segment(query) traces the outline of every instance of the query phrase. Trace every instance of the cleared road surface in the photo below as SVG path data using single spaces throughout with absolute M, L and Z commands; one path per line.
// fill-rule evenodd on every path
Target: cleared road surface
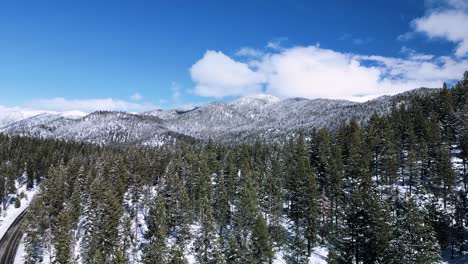
M 12 224 L 8 230 L 0 241 L 0 264 L 14 264 L 15 256 L 22 237 L 23 231 L 22 233 L 21 226 L 26 210 L 20 214 Z

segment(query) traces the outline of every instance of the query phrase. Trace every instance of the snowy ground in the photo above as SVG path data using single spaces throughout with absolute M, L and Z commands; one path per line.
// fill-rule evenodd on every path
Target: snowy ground
M 309 264 L 326 264 L 327 262 L 328 250 L 326 247 L 322 247 L 318 246 L 318 247 L 313 248 L 312 254 L 309 258 Z M 285 264 L 287 263 L 285 259 L 283 253 L 285 252 L 279 251 L 275 256 L 275 260 L 274 258 L 273 264 Z
M 1 239 L 8 229 L 15 220 L 29 205 L 32 199 L 37 191 L 37 187 L 30 190 L 27 190 L 25 185 L 21 186 L 17 183 L 16 184 L 17 192 L 19 195 L 22 191 L 26 196 L 21 200 L 21 205 L 19 208 L 15 208 L 14 204 L 10 204 L 7 209 L 3 211 L 0 217 L 0 237 Z M 24 253 L 24 244 L 20 243 L 14 263 L 24 263 L 23 259 Z
M 15 220 L 29 205 L 37 190 L 37 188 L 34 188 L 30 190 L 26 190 L 26 186 L 21 186 L 17 185 L 18 194 L 22 192 L 26 195 L 25 198 L 21 199 L 21 207 L 19 208 L 15 208 L 14 204 L 10 204 L 7 209 L 2 212 L 0 218 L 0 237 L 1 239 L 11 225 Z

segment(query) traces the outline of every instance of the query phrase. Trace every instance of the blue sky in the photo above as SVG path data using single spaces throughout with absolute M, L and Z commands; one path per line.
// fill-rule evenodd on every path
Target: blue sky
M 167 108 L 216 100 L 230 100 L 239 96 L 261 93 L 269 93 L 283 98 L 297 96 L 312 98 L 322 97 L 357 100 L 363 100 L 383 94 L 394 93 L 422 86 L 433 86 L 443 81 L 454 82 L 468 67 L 468 32 L 468 2 L 464 0 L 344 1 L 255 0 L 241 1 L 58 1 L 18 1 L 0 2 L 0 106 L 7 107 L 92 111 L 98 109 L 141 111 L 156 107 Z

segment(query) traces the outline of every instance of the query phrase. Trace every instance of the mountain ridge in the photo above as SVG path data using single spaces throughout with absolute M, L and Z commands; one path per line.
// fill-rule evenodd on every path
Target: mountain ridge
M 366 122 L 374 112 L 381 115 L 389 112 L 394 102 L 408 102 L 413 96 L 428 95 L 439 89 L 420 88 L 391 96 L 382 96 L 362 103 L 343 100 L 323 99 L 290 98 L 282 99 L 269 95 L 246 96 L 230 102 L 212 102 L 202 106 L 181 107 L 167 110 L 156 109 L 136 114 L 118 111 L 96 111 L 81 117 L 59 113 L 44 113 L 17 121 L 1 128 L 0 132 L 12 135 L 16 135 L 79 141 L 101 145 L 114 144 L 133 144 L 157 146 L 176 141 L 177 139 L 190 140 L 205 140 L 209 138 L 222 142 L 251 141 L 257 138 L 264 138 L 268 140 L 277 140 L 287 137 L 295 132 L 324 127 L 333 129 L 343 122 L 354 118 L 361 122 Z

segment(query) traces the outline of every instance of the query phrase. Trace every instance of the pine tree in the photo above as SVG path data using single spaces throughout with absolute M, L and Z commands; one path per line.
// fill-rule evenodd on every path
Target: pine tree
M 87 185 L 85 171 L 84 166 L 81 166 L 79 169 L 77 177 L 76 177 L 70 200 L 71 212 L 72 221 L 75 222 L 78 220 L 79 216 L 83 214 L 83 209 L 82 207 L 86 204 L 87 196 L 86 198 L 87 193 L 86 190 L 88 187 Z
M 172 247 L 170 253 L 170 264 L 186 264 L 188 263 L 187 260 L 184 255 L 184 245 L 180 243 L 178 243 Z
M 397 218 L 395 224 L 393 237 L 389 244 L 385 261 L 387 263 L 396 263 L 407 264 L 414 263 L 418 264 L 433 263 L 440 263 L 440 248 L 429 220 L 418 208 L 412 197 L 403 203 L 403 208 L 398 211 Z
M 346 194 L 347 204 L 345 205 L 343 219 L 337 221 L 337 225 L 333 231 L 332 246 L 334 261 L 341 261 L 346 263 L 354 261 L 358 264 L 361 260 L 365 263 L 372 263 L 377 262 L 382 259 L 386 245 L 389 238 L 389 215 L 384 202 L 380 198 L 372 180 L 369 168 L 371 158 L 362 143 L 362 138 L 361 131 L 357 123 L 353 122 L 349 126 L 348 136 L 350 139 L 346 146 L 347 151 L 347 174 L 349 175 Z
M 239 264 L 243 263 L 242 260 L 242 254 L 245 253 L 241 251 L 239 242 L 238 237 L 240 237 L 240 235 L 236 234 L 236 230 L 232 230 L 234 231 L 231 231 L 227 238 L 227 242 L 225 246 L 224 247 L 224 254 L 226 261 L 226 263 L 231 264 Z
M 444 209 L 446 208 L 448 196 L 449 196 L 455 183 L 455 177 L 452 168 L 450 152 L 448 148 L 444 146 L 440 146 L 437 155 L 435 163 L 435 177 L 434 182 L 437 186 L 439 190 L 439 194 L 443 199 Z
M 242 186 L 240 189 L 240 198 L 238 203 L 237 210 L 235 217 L 235 224 L 239 230 L 242 230 L 243 236 L 246 238 L 254 223 L 258 212 L 256 201 L 255 189 L 253 185 L 250 167 L 245 163 L 240 173 Z
M 20 208 L 21 206 L 21 201 L 19 197 L 18 196 L 15 200 L 15 205 L 14 203 L 15 207 L 16 208 Z
M 97 231 L 95 233 L 97 236 L 97 249 L 102 251 L 104 258 L 108 261 L 113 261 L 115 256 L 116 251 L 119 250 L 117 246 L 119 242 L 118 231 L 121 215 L 122 217 L 122 208 L 121 204 L 120 199 L 113 191 L 109 190 L 104 193 L 103 202 L 99 209 L 101 209 L 100 220 Z
M 453 227 L 454 231 L 454 236 L 458 244 L 459 252 L 460 256 L 462 254 L 463 250 L 463 245 L 465 241 L 465 226 L 464 228 L 465 216 L 467 211 L 465 207 L 467 203 L 466 198 L 466 193 L 463 191 L 458 191 L 460 192 L 456 195 L 455 204 L 455 208 L 454 219 L 455 223 Z
M 431 197 L 430 202 L 427 206 L 428 213 L 431 225 L 434 229 L 439 245 L 443 248 L 445 248 L 449 245 L 450 233 L 451 229 L 450 226 L 452 221 L 451 218 L 452 216 L 441 206 L 439 198 L 435 197 Z
M 343 192 L 344 184 L 344 174 L 343 176 L 344 171 L 342 158 L 341 149 L 339 145 L 335 145 L 332 149 L 332 167 L 330 173 L 331 173 L 330 180 L 330 191 L 329 198 L 330 200 L 332 213 L 331 214 L 331 220 L 333 224 L 332 230 L 337 223 L 339 214 L 339 210 L 342 210 L 344 203 L 344 190 Z
M 247 262 L 252 261 L 252 244 L 251 237 L 256 218 L 259 211 L 256 199 L 256 190 L 253 182 L 252 181 L 252 170 L 250 164 L 247 160 L 243 160 L 242 163 L 243 164 L 239 172 L 241 186 L 239 186 L 239 197 L 235 203 L 236 208 L 233 220 L 233 229 L 230 231 L 235 238 L 231 237 L 229 242 L 234 242 L 231 246 L 235 247 L 235 250 L 240 252 L 238 253 L 232 252 L 228 252 L 228 255 L 233 254 L 232 258 L 240 262 Z
M 302 235 L 302 232 L 300 226 L 296 224 L 295 226 L 294 233 L 289 244 L 289 253 L 286 257 L 287 263 L 301 264 L 305 264 L 308 263 L 308 258 L 307 245 L 305 240 Z
M 199 263 L 206 264 L 215 263 L 216 259 L 216 255 L 219 249 L 218 240 L 215 234 L 215 230 L 214 221 L 212 213 L 212 206 L 207 202 L 203 203 L 202 213 L 200 221 L 201 225 L 200 233 L 195 242 L 194 243 L 194 249 L 196 253 L 196 257 Z
M 281 224 L 281 220 L 282 216 L 284 191 L 283 174 L 283 168 L 280 162 L 278 157 L 275 157 L 272 163 L 271 173 L 268 173 L 267 183 L 266 184 L 268 189 L 267 193 L 268 201 L 267 217 L 266 218 L 270 232 L 271 237 L 273 242 L 278 242 L 278 244 L 285 240 L 284 229 Z
M 55 261 L 60 264 L 64 264 L 71 263 L 72 252 L 71 250 L 72 242 L 71 231 L 71 227 L 72 221 L 70 213 L 69 204 L 59 213 L 57 223 L 56 237 L 54 239 L 54 247 L 56 251 Z
M 304 210 L 305 210 L 305 236 L 307 239 L 307 245 L 308 255 L 312 254 L 311 253 L 313 244 L 315 243 L 318 231 L 318 225 L 317 220 L 319 217 L 319 209 L 317 189 L 315 176 L 310 173 L 306 182 L 305 197 L 306 195 L 306 202 Z M 324 210 L 321 212 L 326 213 Z
M 269 234 L 267 225 L 264 218 L 259 214 L 257 217 L 255 224 L 253 228 L 252 237 L 252 244 L 253 256 L 256 263 L 272 263 L 273 258 L 273 254 L 271 240 Z
M 215 219 L 219 226 L 219 234 L 223 236 L 223 229 L 228 225 L 229 221 L 229 209 L 230 211 L 229 204 L 228 191 L 226 187 L 225 180 L 225 176 L 223 172 L 219 172 L 213 176 L 216 178 L 214 179 L 215 185 L 213 191 L 213 200 L 214 213 Z
M 156 197 L 156 203 L 152 209 L 151 207 L 148 219 L 148 228 L 149 230 L 147 236 L 149 239 L 149 245 L 144 249 L 143 254 L 143 262 L 147 264 L 165 264 L 167 260 L 167 249 L 166 245 L 167 231 L 167 224 L 166 219 L 164 202 L 161 196 Z
M 301 132 L 296 144 L 291 143 L 290 165 L 289 172 L 290 182 L 289 186 L 290 190 L 290 203 L 291 203 L 289 215 L 296 225 L 304 225 L 305 236 L 307 240 L 307 252 L 310 254 L 312 246 L 316 238 L 318 228 L 317 227 L 318 212 L 319 212 L 318 198 L 317 185 L 315 177 L 312 172 L 308 155 L 306 151 L 305 143 L 303 134 Z
M 460 139 L 460 156 L 462 160 L 463 169 L 462 174 L 463 172 L 463 178 L 464 188 L 465 192 L 468 192 L 467 188 L 468 182 L 467 168 L 468 164 L 468 126 L 467 128 L 461 136 Z M 468 117 L 468 110 L 467 112 L 467 119 Z
M 182 178 L 178 172 L 178 168 L 181 164 L 179 160 L 175 160 L 168 165 L 165 181 L 162 187 L 162 192 L 164 196 L 166 204 L 166 214 L 168 218 L 168 226 L 170 229 L 178 234 L 178 238 L 184 240 L 188 235 L 188 227 L 190 220 L 190 213 L 189 215 L 190 207 L 188 194 Z
M 25 259 L 25 263 L 34 264 L 41 260 L 43 256 L 43 247 L 45 244 L 45 233 L 48 226 L 46 220 L 46 216 L 47 212 L 41 197 L 32 201 L 29 207 L 29 211 L 26 215 L 26 222 L 28 223 L 25 228 L 25 248 L 26 254 Z

